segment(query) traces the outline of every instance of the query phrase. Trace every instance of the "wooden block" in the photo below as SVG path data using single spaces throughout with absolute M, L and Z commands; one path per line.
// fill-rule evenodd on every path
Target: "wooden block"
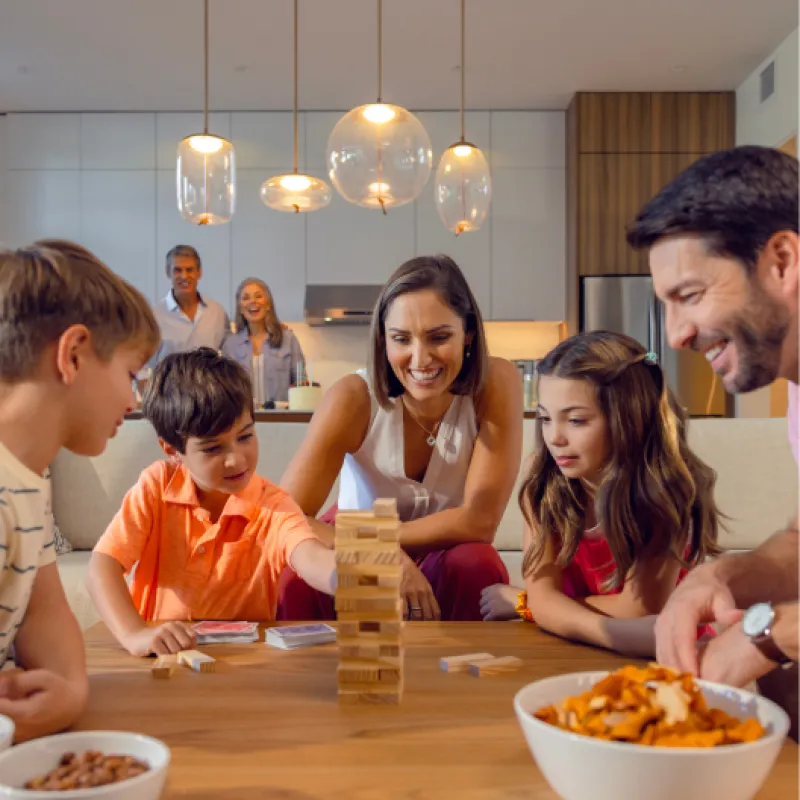
M 469 674 L 478 677 L 498 674 L 515 671 L 521 666 L 522 662 L 519 658 L 512 656 L 508 656 L 487 660 L 483 660 L 469 664 L 468 668 Z
M 397 597 L 393 608 L 382 610 L 347 610 L 343 609 L 337 613 L 338 620 L 348 622 L 401 622 L 403 618 L 403 602 Z
M 172 675 L 178 665 L 178 660 L 176 655 L 166 655 L 162 656 L 158 656 L 156 660 L 151 667 L 151 674 L 153 678 L 160 679 L 169 679 Z
M 389 667 L 402 667 L 404 655 L 402 648 L 398 645 L 390 645 L 352 640 L 339 641 L 339 655 L 342 662 L 349 660 L 371 661 Z
M 486 660 L 494 659 L 493 655 L 489 653 L 474 653 L 472 654 L 444 657 L 440 658 L 440 667 L 443 671 L 450 672 L 462 672 L 466 671 L 470 663 Z
M 352 547 L 345 545 L 337 545 L 335 554 L 336 564 L 359 565 L 402 565 L 402 551 L 393 543 L 385 543 L 379 542 L 368 549 L 357 544 Z
M 378 679 L 380 683 L 395 684 L 401 683 L 402 679 L 402 669 L 396 668 L 379 668 L 379 677 Z
M 178 652 L 178 662 L 181 664 L 201 673 L 215 672 L 215 659 L 208 655 L 196 650 L 188 650 Z
M 397 503 L 396 498 L 378 498 L 373 503 L 373 512 L 376 517 L 381 518 L 398 518 Z
M 343 691 L 339 690 L 338 698 L 340 705 L 398 705 L 402 699 L 402 690 L 390 693 L 376 692 L 363 692 Z
M 398 564 L 359 564 L 341 563 L 337 569 L 337 576 L 365 577 L 369 579 L 379 579 L 382 577 L 402 577 L 402 565 Z
M 377 578 L 374 582 L 370 581 L 355 586 L 347 587 L 339 587 L 336 591 L 335 595 L 337 599 L 347 599 L 369 601 L 397 600 L 399 596 L 398 591 L 391 587 L 382 587 L 377 585 Z M 362 582 L 365 578 L 361 576 L 357 579 Z
M 368 683 L 380 682 L 380 677 L 381 669 L 377 662 L 366 659 L 342 659 L 337 670 L 337 677 L 339 684 L 354 683 Z
M 375 613 L 391 612 L 395 610 L 397 606 L 397 597 L 395 592 L 393 596 L 385 597 L 341 597 L 338 592 L 335 597 L 335 609 L 337 612 L 360 612 L 366 616 L 370 616 Z
M 387 640 L 391 639 L 391 643 L 395 643 L 401 635 L 405 623 L 401 621 L 339 621 L 337 625 L 337 639 L 343 639 L 360 637 L 362 641 L 381 640 Z

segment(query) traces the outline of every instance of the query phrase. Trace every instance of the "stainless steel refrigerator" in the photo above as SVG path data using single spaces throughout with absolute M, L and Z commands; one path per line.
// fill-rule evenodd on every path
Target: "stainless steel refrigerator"
M 726 416 L 726 395 L 720 379 L 712 371 L 704 356 L 691 350 L 673 350 L 668 344 L 664 320 L 663 307 L 654 294 L 652 280 L 649 276 L 594 276 L 581 278 L 581 331 L 607 330 L 626 334 L 636 339 L 648 350 L 657 354 L 670 386 L 681 403 L 691 416 Z

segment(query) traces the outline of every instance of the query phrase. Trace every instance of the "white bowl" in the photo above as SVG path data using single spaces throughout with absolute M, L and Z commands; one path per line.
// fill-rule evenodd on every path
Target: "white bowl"
M 161 796 L 170 760 L 170 749 L 163 743 L 153 738 L 132 733 L 108 731 L 89 731 L 62 734 L 30 741 L 0 753 L 0 798 L 19 800 L 92 800 L 97 797 L 106 800 L 156 800 Z M 56 767 L 64 754 L 68 752 L 81 753 L 87 750 L 95 750 L 107 754 L 131 755 L 150 764 L 150 770 L 137 777 L 100 787 L 56 792 L 27 790 L 22 788 L 27 781 L 44 774 Z
M 664 748 L 600 740 L 566 731 L 536 719 L 533 715 L 539 709 L 584 692 L 609 673 L 605 672 L 584 672 L 552 677 L 529 684 L 518 692 L 514 700 L 514 707 L 533 757 L 546 780 L 562 800 L 730 800 L 751 800 L 762 786 L 780 751 L 789 727 L 788 715 L 773 702 L 751 692 L 701 680 L 697 681 L 709 706 L 721 709 L 740 718 L 756 717 L 768 733 L 755 742 L 709 748 Z
M 6 716 L 0 715 L 0 751 L 2 751 L 9 747 L 12 743 L 15 730 L 14 722 Z

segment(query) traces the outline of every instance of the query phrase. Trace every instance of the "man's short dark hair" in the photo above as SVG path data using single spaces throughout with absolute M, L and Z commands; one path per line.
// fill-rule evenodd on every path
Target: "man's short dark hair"
M 153 425 L 159 437 L 183 454 L 189 437 L 210 438 L 228 431 L 245 411 L 254 412 L 250 375 L 240 365 L 209 348 L 203 348 L 169 355 L 158 364 L 143 399 L 142 413 Z
M 167 253 L 166 260 L 166 271 L 169 276 L 173 268 L 175 257 L 190 257 L 195 259 L 197 269 L 201 271 L 202 267 L 201 259 L 198 252 L 193 246 L 180 244 L 175 246 Z
M 635 249 L 649 248 L 663 237 L 678 234 L 697 234 L 704 238 L 711 253 L 736 259 L 751 273 L 754 269 L 762 250 L 772 236 L 779 231 L 798 231 L 798 160 L 776 149 L 756 146 L 741 146 L 702 157 L 687 168 L 645 205 L 627 231 L 627 241 Z

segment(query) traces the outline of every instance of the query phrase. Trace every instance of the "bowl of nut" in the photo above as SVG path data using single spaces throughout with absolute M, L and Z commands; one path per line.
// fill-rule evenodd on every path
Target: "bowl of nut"
M 694 678 L 651 663 L 647 667 L 627 666 L 612 673 L 576 673 L 560 675 L 534 682 L 520 690 L 514 700 L 515 710 L 530 751 L 543 776 L 562 800 L 706 800 L 712 798 L 751 800 L 766 780 L 778 756 L 790 726 L 787 714 L 770 700 L 751 692 Z
M 88 731 L 61 734 L 27 742 L 0 753 L 0 797 L 15 800 L 34 800 L 53 797 L 54 792 L 65 800 L 90 800 L 97 797 L 106 800 L 156 800 L 160 797 L 166 780 L 170 757 L 169 747 L 158 740 L 138 734 L 110 731 Z

